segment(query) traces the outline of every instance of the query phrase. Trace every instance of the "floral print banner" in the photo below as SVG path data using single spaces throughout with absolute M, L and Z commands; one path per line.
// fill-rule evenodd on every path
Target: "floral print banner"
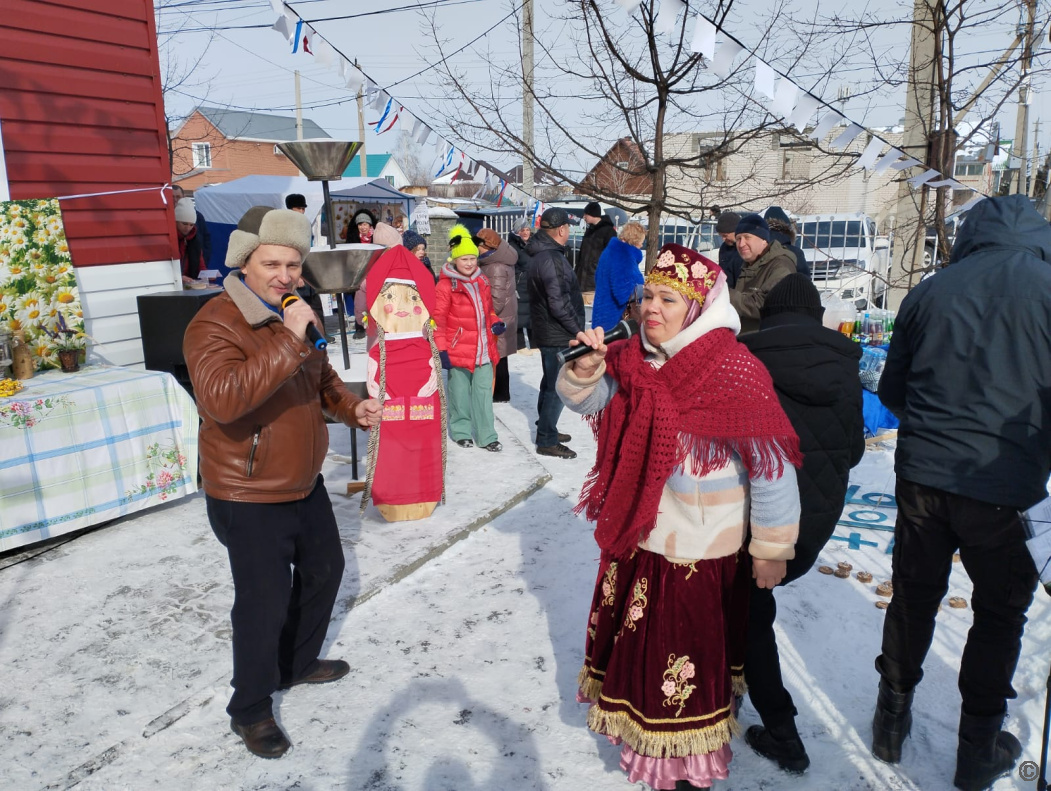
M 58 353 L 59 330 L 65 330 L 83 338 L 84 319 L 58 199 L 0 202 L 0 329 L 11 333 L 24 332 L 39 370 L 60 368 Z

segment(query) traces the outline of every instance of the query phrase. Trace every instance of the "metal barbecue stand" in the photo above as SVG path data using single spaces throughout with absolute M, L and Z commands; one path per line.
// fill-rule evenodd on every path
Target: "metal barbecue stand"
M 328 247 L 313 248 L 303 261 L 303 279 L 319 293 L 332 294 L 336 296 L 344 368 L 349 374 L 350 362 L 344 295 L 357 290 L 371 265 L 385 250 L 380 244 L 336 244 L 336 224 L 328 182 L 341 179 L 344 171 L 363 144 L 359 142 L 340 141 L 327 139 L 301 140 L 279 143 L 278 147 L 309 180 L 322 182 L 325 213 L 328 224 Z M 351 429 L 353 478 L 358 478 L 358 466 L 356 432 Z

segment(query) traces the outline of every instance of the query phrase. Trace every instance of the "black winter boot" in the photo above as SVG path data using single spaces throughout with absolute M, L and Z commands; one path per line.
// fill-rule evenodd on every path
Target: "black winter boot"
M 955 787 L 964 791 L 981 791 L 989 787 L 995 779 L 1011 771 L 1023 751 L 1016 736 L 1001 730 L 1004 715 L 974 716 L 961 712 L 956 774 L 954 780 Z
M 684 780 L 676 781 L 675 791 L 710 791 L 711 786 L 701 787 L 695 786 Z
M 781 769 L 794 774 L 803 774 L 809 766 L 810 762 L 793 720 L 788 723 L 767 728 L 760 725 L 754 725 L 748 728 L 745 735 L 746 741 L 756 753 L 777 763 Z
M 881 679 L 879 687 L 877 702 L 872 725 L 872 754 L 880 760 L 889 763 L 900 763 L 902 744 L 910 732 L 912 723 L 911 708 L 914 693 L 911 689 L 908 693 L 896 692 L 886 680 Z

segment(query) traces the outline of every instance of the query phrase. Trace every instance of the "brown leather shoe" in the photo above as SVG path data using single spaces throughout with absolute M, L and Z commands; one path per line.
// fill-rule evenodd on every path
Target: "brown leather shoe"
M 319 660 L 318 666 L 314 672 L 297 680 L 289 682 L 283 682 L 279 688 L 283 690 L 301 684 L 321 684 L 335 681 L 347 675 L 351 671 L 348 663 L 342 660 Z
M 241 726 L 231 719 L 231 730 L 241 738 L 249 751 L 259 757 L 270 759 L 279 758 L 284 755 L 292 745 L 276 723 L 275 718 L 271 717 L 259 722 Z

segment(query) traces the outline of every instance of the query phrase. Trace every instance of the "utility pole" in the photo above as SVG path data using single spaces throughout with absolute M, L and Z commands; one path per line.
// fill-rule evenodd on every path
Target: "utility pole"
M 359 138 L 361 145 L 358 151 L 357 156 L 359 157 L 361 177 L 367 178 L 367 166 L 365 137 L 365 124 L 363 107 L 364 97 L 364 84 L 359 90 L 356 98 L 358 118 L 358 124 Z M 354 66 L 358 69 L 358 63 L 355 58 Z
M 524 0 L 523 7 L 522 59 L 523 77 L 523 140 L 526 153 L 522 162 L 522 189 L 529 195 L 534 194 L 534 174 L 532 158 L 534 143 L 534 0 Z
M 1033 52 L 1033 40 L 1035 25 L 1036 0 L 1025 0 L 1027 18 L 1023 28 L 1021 24 L 1018 33 L 1023 39 L 1023 44 L 1017 115 L 1016 120 L 1015 136 L 1012 146 L 1012 153 L 1017 162 L 1017 174 L 1012 176 L 1010 194 L 1027 194 L 1026 175 L 1028 160 L 1026 148 L 1029 106 L 1030 76 Z
M 928 0 L 914 0 L 914 20 L 912 26 L 911 49 L 905 112 L 905 127 L 901 149 L 905 155 L 927 163 L 929 151 L 929 136 L 933 126 L 933 98 L 935 35 L 932 11 Z M 914 272 L 922 267 L 925 241 L 924 213 L 927 189 L 923 186 L 914 191 L 904 178 L 899 184 L 894 233 L 894 252 L 890 275 L 889 299 L 891 308 L 896 310 L 912 284 Z

